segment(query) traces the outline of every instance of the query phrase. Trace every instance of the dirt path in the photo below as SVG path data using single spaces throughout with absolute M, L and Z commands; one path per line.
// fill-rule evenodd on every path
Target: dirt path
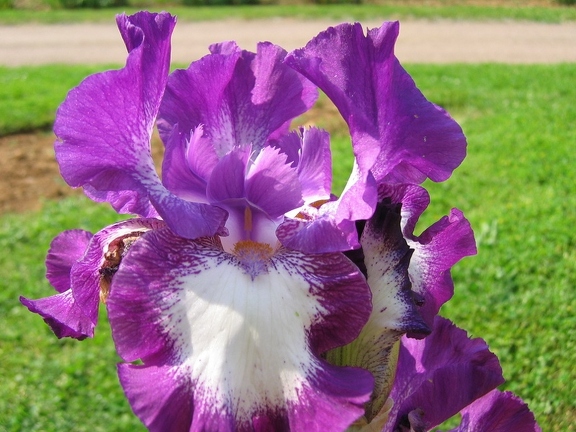
M 396 52 L 402 62 L 492 62 L 525 63 L 576 62 L 576 23 L 556 25 L 531 23 L 507 22 L 403 21 Z M 125 59 L 123 44 L 114 25 L 78 24 L 74 25 L 50 25 L 0 26 L 0 65 L 14 66 L 53 63 L 123 63 Z M 75 193 L 59 176 L 52 149 L 53 136 L 49 134 L 25 134 L 0 138 L 0 214 L 38 209 L 43 198 L 54 199 Z M 308 40 L 334 22 L 304 21 L 273 19 L 275 20 L 184 23 L 177 24 L 173 39 L 173 62 L 187 63 L 205 54 L 208 45 L 213 42 L 234 39 L 244 48 L 253 50 L 257 41 L 270 40 L 290 50 L 304 45 Z M 376 27 L 379 22 L 365 22 L 368 27 Z
M 401 30 L 396 52 L 402 62 L 491 62 L 524 63 L 576 62 L 576 23 L 550 24 L 508 21 L 504 22 L 483 22 L 407 20 L 401 22 Z M 114 23 L 106 24 L 31 25 L 0 27 L 0 64 L 11 66 L 52 63 L 124 63 L 125 51 Z M 242 48 L 253 50 L 257 41 L 269 40 L 289 50 L 302 46 L 313 36 L 335 22 L 327 21 L 307 21 L 288 19 L 268 19 L 251 21 L 181 22 L 176 27 L 173 39 L 173 62 L 187 63 L 207 53 L 207 46 L 211 43 L 226 40 L 237 40 Z M 380 21 L 364 22 L 368 27 L 377 27 Z

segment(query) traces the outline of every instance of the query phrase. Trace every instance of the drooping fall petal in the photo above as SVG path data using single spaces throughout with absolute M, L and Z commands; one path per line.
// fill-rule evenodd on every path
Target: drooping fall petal
M 111 225 L 92 236 L 83 231 L 68 231 L 61 234 L 54 240 L 47 258 L 47 265 L 49 272 L 59 270 L 60 274 L 54 277 L 58 285 L 59 294 L 36 300 L 21 297 L 20 301 L 31 311 L 40 315 L 59 338 L 64 337 L 82 339 L 94 336 L 94 329 L 97 324 L 99 303 L 107 297 L 113 275 L 117 270 L 124 255 L 143 232 L 166 226 L 162 221 L 155 219 L 132 219 Z M 65 291 L 62 284 L 66 278 L 69 284 Z M 67 268 L 69 272 L 67 279 L 62 271 Z M 66 257 L 67 242 L 71 248 L 69 253 Z M 85 250 L 80 248 L 85 244 Z M 67 264 L 71 264 L 68 269 Z
M 132 248 L 115 277 L 113 290 L 108 301 L 109 314 L 118 351 L 125 361 L 142 360 L 142 365 L 120 365 L 120 378 L 135 412 L 151 430 L 163 430 L 176 424 L 183 430 L 217 430 L 221 431 L 276 430 L 342 431 L 360 415 L 372 389 L 372 377 L 365 371 L 328 365 L 319 355 L 355 338 L 369 314 L 370 294 L 363 276 L 341 253 L 307 256 L 296 251 L 280 250 L 271 255 L 266 244 L 245 244 L 233 254 L 225 253 L 217 239 L 207 238 L 190 241 L 175 236 L 167 230 L 149 232 Z M 173 418 L 175 407 L 181 407 Z
M 541 429 L 537 423 L 533 414 L 529 409 L 525 402 L 511 392 L 501 392 L 497 390 L 493 390 L 461 411 L 462 420 L 460 426 L 450 432 L 541 432 Z
M 398 354 L 395 345 L 403 334 L 410 332 L 426 335 L 430 330 L 419 314 L 417 306 L 413 298 L 409 276 L 409 268 L 412 252 L 402 234 L 401 225 L 400 205 L 382 202 L 378 206 L 374 215 L 363 227 L 361 239 L 363 259 L 367 280 L 372 293 L 372 309 L 370 317 L 360 334 L 352 343 L 329 353 L 328 359 L 336 364 L 361 367 L 370 371 L 375 378 L 375 388 L 370 402 L 367 406 L 365 416 L 368 422 L 372 421 L 378 414 L 386 402 L 391 390 L 396 368 L 396 358 Z
M 396 431 L 401 424 L 409 430 L 411 425 L 418 423 L 420 430 L 429 430 L 445 421 L 504 382 L 500 365 L 496 356 L 490 352 L 486 343 L 481 339 L 469 339 L 465 331 L 456 327 L 449 320 L 436 316 L 432 333 L 423 340 L 402 337 L 396 377 L 391 395 L 394 405 L 384 431 L 389 432 Z
M 421 304 L 418 311 L 430 328 L 441 306 L 453 296 L 454 286 L 451 275 L 451 268 L 464 257 L 474 255 L 477 251 L 473 231 L 468 221 L 460 210 L 452 209 L 449 215 L 442 218 L 424 231 L 419 235 L 414 235 L 414 229 L 418 220 L 430 202 L 429 195 L 425 189 L 416 185 L 396 185 L 392 186 L 382 185 L 379 189 L 379 198 L 401 205 L 402 223 L 402 231 L 409 247 L 415 251 L 410 261 L 409 272 L 413 290 L 420 299 Z M 410 332 L 409 336 L 422 337 Z

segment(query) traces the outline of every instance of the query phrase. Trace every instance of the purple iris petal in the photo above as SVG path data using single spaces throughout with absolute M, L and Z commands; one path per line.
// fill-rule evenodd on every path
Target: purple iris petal
M 325 253 L 349 250 L 355 247 L 359 247 L 358 237 L 355 222 L 349 219 L 345 219 L 338 221 L 334 218 L 331 203 L 324 203 L 320 209 L 308 208 L 305 213 L 304 217 L 292 218 L 287 217 L 280 225 L 276 232 L 278 239 L 287 247 L 307 253 Z
M 227 215 L 223 210 L 204 205 L 183 201 L 170 193 L 162 185 L 156 173 L 151 156 L 150 140 L 156 116 L 167 80 L 170 56 L 170 37 L 176 20 L 167 13 L 155 14 L 141 12 L 129 17 L 123 15 L 118 17 L 118 25 L 129 52 L 126 66 L 121 70 L 104 72 L 90 76 L 71 92 L 58 110 L 54 128 L 58 140 L 55 144 L 56 156 L 64 179 L 73 187 L 83 186 L 88 196 L 97 201 L 107 201 L 118 211 L 124 213 L 135 213 L 144 217 L 162 216 L 175 231 L 184 236 L 191 237 L 214 234 L 220 230 Z
M 410 414 L 413 422 L 419 423 L 424 428 L 419 430 L 429 430 L 456 414 L 466 407 L 504 382 L 500 365 L 496 356 L 490 352 L 485 342 L 481 339 L 469 339 L 465 331 L 457 328 L 449 320 L 436 316 L 432 333 L 423 340 L 402 337 L 396 377 L 391 395 L 395 403 L 383 432 L 396 431 L 401 425 L 410 430 Z
M 93 336 L 94 324 L 92 317 L 86 316 L 82 310 L 77 304 L 72 294 L 72 290 L 69 289 L 56 295 L 36 300 L 32 300 L 20 297 L 21 303 L 28 308 L 31 312 L 39 314 L 50 327 L 54 333 L 58 338 L 71 337 L 80 340 Z
M 93 337 L 94 331 L 98 316 L 99 281 L 98 268 L 95 268 L 96 274 L 90 275 L 78 261 L 71 269 L 71 288 L 56 295 L 35 300 L 20 297 L 20 302 L 32 312 L 39 314 L 50 327 L 57 337 L 71 337 L 81 340 L 87 337 Z M 74 294 L 85 290 L 94 297 L 94 301 L 88 296 L 79 302 Z M 87 279 L 75 280 L 79 273 Z M 81 286 L 74 290 L 75 282 L 80 282 Z
M 298 172 L 302 186 L 302 195 L 306 202 L 314 202 L 320 200 L 328 200 L 331 195 L 332 182 L 330 142 L 328 133 L 317 128 L 301 129 L 302 137 L 302 148 L 298 166 Z
M 232 142 L 229 136 L 232 133 L 228 118 L 230 114 L 226 96 L 227 87 L 233 79 L 236 63 L 240 57 L 240 53 L 225 55 L 213 54 L 191 63 L 187 70 L 175 70 L 169 77 L 165 94 L 160 109 L 158 121 L 158 130 L 169 152 L 168 139 L 173 127 L 177 124 L 181 133 L 190 133 L 202 125 L 205 134 L 212 143 L 217 155 L 221 157 L 239 143 Z
M 311 107 L 316 98 L 316 89 L 305 79 L 282 63 L 286 52 L 279 47 L 268 43 L 260 43 L 255 54 L 237 49 L 217 50 L 213 53 L 191 64 L 187 70 L 176 70 L 169 78 L 165 96 L 161 106 L 158 125 L 161 135 L 165 142 L 175 124 L 178 124 L 181 132 L 193 131 L 198 125 L 203 125 L 205 135 L 212 143 L 219 158 L 238 146 L 252 145 L 255 150 L 261 149 L 278 130 L 287 131 L 286 123 Z
M 72 294 L 70 277 L 73 265 L 83 257 L 90 241 L 93 236 L 90 232 L 82 230 L 69 230 L 61 233 L 53 240 L 46 258 L 46 277 L 59 294 L 36 300 L 31 300 L 20 296 L 20 302 L 32 312 L 39 314 L 50 327 L 58 338 L 71 337 L 81 340 L 88 335 L 92 337 L 94 324 L 91 318 L 85 315 L 81 308 L 77 305 Z
M 294 51 L 287 56 L 286 63 L 311 80 L 331 98 L 349 125 L 355 157 L 354 171 L 332 214 L 326 214 L 323 218 L 334 218 L 337 226 L 346 218 L 353 220 L 367 220 L 371 215 L 377 203 L 376 184 L 387 183 L 420 183 L 427 177 L 437 181 L 447 179 L 464 158 L 466 142 L 459 126 L 442 111 L 425 99 L 393 54 L 393 49 L 398 33 L 398 23 L 385 23 L 381 28 L 372 30 L 365 36 L 360 24 L 351 25 L 345 24 L 326 30 L 310 41 L 305 48 Z M 306 231 L 291 229 L 288 237 L 283 239 L 283 243 L 291 247 L 301 247 L 306 241 L 300 237 Z M 346 249 L 353 249 L 359 246 L 352 232 L 345 235 L 350 241 Z
M 20 301 L 30 310 L 42 316 L 58 337 L 72 337 L 78 339 L 93 337 L 95 327 L 97 323 L 99 302 L 109 294 L 102 291 L 109 288 L 112 278 L 120 263 L 124 253 L 142 232 L 166 226 L 162 221 L 154 219 L 132 219 L 109 226 L 94 235 L 81 230 L 64 232 L 54 240 L 47 258 L 48 273 L 60 294 L 32 301 L 21 296 Z M 130 237 L 130 245 L 125 242 L 124 237 Z M 64 290 L 64 282 L 68 284 Z
M 533 414 L 522 400 L 510 392 L 501 392 L 497 390 L 493 390 L 467 407 L 461 412 L 462 418 L 460 426 L 451 432 L 507 432 L 511 431 L 520 432 L 541 432 L 541 428 L 537 424 Z
M 450 271 L 452 266 L 466 256 L 474 255 L 477 251 L 472 228 L 462 212 L 457 209 L 452 209 L 449 215 L 444 217 L 425 230 L 420 236 L 414 235 L 413 231 L 419 218 L 428 205 L 430 200 L 427 191 L 418 185 L 398 185 L 396 186 L 381 186 L 379 190 L 380 199 L 388 199 L 393 203 L 401 204 L 402 212 L 402 229 L 409 246 L 414 250 L 409 270 L 413 291 L 418 294 L 423 301 L 419 311 L 428 325 L 432 326 L 433 321 L 441 306 L 453 296 L 454 286 Z M 420 337 L 416 333 L 408 336 Z
M 249 167 L 246 177 L 246 198 L 273 219 L 280 217 L 291 210 L 300 207 L 303 203 L 298 171 L 287 163 L 287 157 L 276 148 L 272 147 L 264 147 Z
M 130 17 L 122 16 L 117 17 L 118 26 L 129 52 L 126 67 L 117 71 L 108 71 L 90 76 L 71 92 L 58 110 L 54 130 L 58 138 L 55 148 L 62 175 L 71 186 L 89 186 L 93 197 L 110 202 L 116 210 L 148 216 L 156 213 L 149 203 L 147 190 L 141 183 L 140 178 L 156 178 L 149 145 L 156 113 L 162 96 L 168 72 L 170 53 L 170 37 L 176 20 L 168 14 L 151 14 L 142 12 Z
M 133 246 L 115 277 L 113 290 L 107 304 L 117 350 L 125 361 L 143 360 L 143 366 L 120 366 L 121 381 L 135 412 L 151 430 L 164 430 L 178 424 L 184 430 L 290 430 L 331 431 L 343 430 L 361 414 L 372 389 L 372 378 L 365 370 L 330 366 L 318 356 L 324 352 L 349 342 L 357 336 L 369 313 L 370 293 L 363 277 L 353 265 L 341 254 L 307 256 L 298 252 L 281 249 L 275 252 L 267 245 L 248 242 L 231 254 L 224 252 L 217 238 L 187 240 L 174 236 L 168 229 L 147 233 Z
M 73 264 L 83 256 L 90 240 L 94 234 L 84 230 L 77 229 L 62 232 L 52 241 L 46 259 L 46 278 L 58 292 L 62 293 L 70 288 L 70 274 Z
M 277 231 L 277 237 L 285 246 L 308 253 L 320 253 L 342 251 L 358 245 L 358 238 L 354 221 L 346 218 L 340 220 L 336 217 L 338 209 L 336 203 L 325 202 L 319 209 L 318 205 L 333 198 L 330 192 L 332 179 L 331 170 L 331 160 L 329 136 L 326 132 L 316 128 L 306 129 L 301 128 L 298 132 L 294 132 L 286 136 L 276 144 L 288 156 L 288 161 L 297 166 L 299 179 L 302 190 L 302 197 L 306 205 L 298 210 L 298 214 L 289 213 Z
M 295 131 L 281 138 L 276 144 L 287 157 L 287 162 L 297 167 L 298 177 L 301 185 L 302 193 L 302 197 L 306 203 L 311 204 L 317 201 L 330 199 L 332 178 L 331 167 L 332 169 L 329 134 L 325 131 L 315 128 L 306 129 L 301 127 L 298 131 Z
M 356 340 L 349 345 L 331 352 L 328 357 L 333 363 L 365 368 L 371 372 L 375 380 L 375 386 L 372 398 L 366 409 L 366 419 L 369 423 L 376 417 L 383 407 L 391 390 L 396 367 L 393 347 L 403 334 L 408 332 L 426 335 L 430 333 L 430 329 L 423 320 L 414 301 L 409 278 L 409 268 L 412 252 L 402 234 L 401 225 L 400 205 L 393 205 L 383 201 L 378 206 L 374 215 L 363 227 L 361 239 L 364 266 L 368 283 L 372 293 L 372 310 L 369 320 Z
M 197 128 L 190 134 L 184 134 L 180 132 L 178 125 L 176 125 L 167 139 L 162 168 L 162 183 L 173 193 L 183 199 L 196 202 L 206 202 L 206 190 L 208 178 L 218 161 L 211 145 L 203 136 L 203 130 L 201 126 Z
M 369 219 L 373 214 L 377 199 L 377 186 L 374 178 L 369 171 L 364 177 L 356 164 L 345 189 L 340 197 L 335 201 L 330 201 L 322 205 L 317 211 L 305 212 L 305 219 L 287 219 L 279 228 L 277 234 L 279 239 L 285 246 L 309 253 L 319 253 L 350 250 L 360 247 L 355 221 Z
M 426 100 L 394 55 L 393 49 L 399 30 L 398 22 L 389 22 L 376 29 L 369 30 L 366 37 L 360 24 L 343 24 L 326 30 L 310 41 L 305 48 L 294 51 L 287 57 L 286 62 L 313 82 L 333 101 L 349 125 L 356 157 L 363 179 L 371 169 L 378 182 L 407 183 L 420 183 L 427 177 L 435 181 L 446 180 L 465 157 L 466 142 L 461 129 L 445 112 Z
M 442 306 L 453 296 L 454 288 L 450 270 L 459 261 L 466 256 L 473 255 L 477 253 L 473 232 L 468 221 L 460 210 L 452 209 L 449 215 L 445 216 L 408 244 L 415 250 L 410 268 L 410 273 L 413 283 L 413 290 L 424 298 L 424 303 L 420 309 L 420 313 L 429 325 Z

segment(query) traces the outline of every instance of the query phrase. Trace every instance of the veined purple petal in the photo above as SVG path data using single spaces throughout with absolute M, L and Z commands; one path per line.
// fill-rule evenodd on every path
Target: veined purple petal
M 305 209 L 301 209 L 301 213 L 304 217 L 291 218 L 287 217 L 279 226 L 276 232 L 277 237 L 283 245 L 289 248 L 307 253 L 327 253 L 343 251 L 359 247 L 358 236 L 354 220 L 345 219 L 341 221 L 337 221 L 334 217 L 334 212 L 329 211 L 333 208 L 329 205 L 333 203 L 324 203 L 319 210 L 311 206 Z
M 332 169 L 330 146 L 330 138 L 327 132 L 317 128 L 301 128 L 297 131 L 295 131 L 281 138 L 276 145 L 287 157 L 287 162 L 297 167 L 298 175 L 302 191 L 302 197 L 307 204 L 311 204 L 317 201 L 330 199 L 332 178 L 331 167 Z
M 405 183 L 421 183 L 427 177 L 435 181 L 442 181 L 447 179 L 464 158 L 466 143 L 461 128 L 442 110 L 426 100 L 406 71 L 401 67 L 393 52 L 394 46 L 399 30 L 398 22 L 386 22 L 380 28 L 369 30 L 366 37 L 360 24 L 343 24 L 326 30 L 310 41 L 305 48 L 294 51 L 287 56 L 286 62 L 313 82 L 333 101 L 349 125 L 356 158 L 361 175 L 360 180 L 364 179 L 370 169 L 378 182 Z
M 20 299 L 21 303 L 28 308 L 31 312 L 39 314 L 50 327 L 54 333 L 58 338 L 71 337 L 80 340 L 93 336 L 95 323 L 93 321 L 93 317 L 86 316 L 73 297 L 72 290 L 69 289 L 58 294 L 48 297 L 36 300 L 31 300 L 21 296 Z
M 301 188 L 297 169 L 287 164 L 287 157 L 276 148 L 267 146 L 262 149 L 255 159 L 249 166 L 245 182 L 247 199 L 273 219 L 280 217 L 286 213 L 299 207 L 303 204 Z
M 418 423 L 422 430 L 429 430 L 451 417 L 504 382 L 500 365 L 496 356 L 490 352 L 486 343 L 481 339 L 469 339 L 465 331 L 456 327 L 449 320 L 436 316 L 434 323 L 434 329 L 429 336 L 421 340 L 402 337 L 396 377 L 391 395 L 394 404 L 384 432 L 396 431 L 401 425 L 410 430 L 410 424 Z
M 56 155 L 63 178 L 73 187 L 88 186 L 90 194 L 96 199 L 109 201 L 115 209 L 125 212 L 131 212 L 145 216 L 155 214 L 149 203 L 147 190 L 141 183 L 142 178 L 158 181 L 154 168 L 150 150 L 150 137 L 167 78 L 170 56 L 170 38 L 176 19 L 166 13 L 158 14 L 142 12 L 129 17 L 122 15 L 117 18 L 118 26 L 129 53 L 124 69 L 95 74 L 87 78 L 76 88 L 72 90 L 58 110 L 54 127 L 58 139 L 55 144 Z
M 287 132 L 287 124 L 291 119 L 304 112 L 311 107 L 316 97 L 316 89 L 304 78 L 282 63 L 286 52 L 279 47 L 268 43 L 259 43 L 256 54 L 236 49 L 216 50 L 211 54 L 191 64 L 187 70 L 177 70 L 171 74 L 161 107 L 158 125 L 162 137 L 165 142 L 175 124 L 185 133 L 196 129 L 199 125 L 203 125 L 205 135 L 211 141 L 218 156 L 222 157 L 235 147 L 251 145 L 258 151 L 278 129 Z
M 236 64 L 240 56 L 240 52 L 227 55 L 213 54 L 191 63 L 187 70 L 176 70 L 169 75 L 165 94 L 160 107 L 158 122 L 158 128 L 161 136 L 169 151 L 168 137 L 177 123 L 181 133 L 190 133 L 201 125 L 206 136 L 213 144 L 216 154 L 221 157 L 239 143 L 231 142 L 232 127 L 228 118 L 230 114 L 230 109 L 227 105 L 226 89 L 233 79 Z
M 90 240 L 94 234 L 84 230 L 77 229 L 62 232 L 52 240 L 46 259 L 46 277 L 53 287 L 60 293 L 64 292 L 70 288 L 70 274 L 73 264 L 83 256 Z
M 414 240 L 407 243 L 415 250 L 410 266 L 410 273 L 414 291 L 423 297 L 424 303 L 420 309 L 420 313 L 427 323 L 431 323 L 441 306 L 453 296 L 454 288 L 450 270 L 459 261 L 466 256 L 475 255 L 477 251 L 473 232 L 469 223 L 460 210 L 452 209 L 449 215 L 445 216 L 434 224 Z
M 379 199 L 388 199 L 394 203 L 401 203 L 402 213 L 402 229 L 409 246 L 414 250 L 409 270 L 413 291 L 419 295 L 423 301 L 419 311 L 428 325 L 432 326 L 433 321 L 441 306 L 453 296 L 454 288 L 450 270 L 459 261 L 464 257 L 476 254 L 477 250 L 472 229 L 468 221 L 460 210 L 452 209 L 449 215 L 442 218 L 427 229 L 419 236 L 414 235 L 413 230 L 420 216 L 429 204 L 429 195 L 425 189 L 416 185 L 399 185 L 395 186 L 381 186 L 379 190 Z M 409 336 L 420 337 L 419 335 L 410 333 Z
M 460 426 L 452 430 L 452 432 L 541 432 L 541 429 L 537 423 L 533 414 L 522 400 L 511 392 L 501 392 L 497 390 L 493 390 L 461 411 L 462 418 Z
M 217 158 L 212 149 L 211 144 L 205 145 L 207 141 L 203 136 L 203 130 L 200 126 L 190 134 L 182 134 L 177 124 L 172 130 L 167 140 L 162 167 L 162 182 L 170 191 L 179 197 L 186 200 L 201 203 L 207 202 L 206 189 L 209 176 L 217 162 Z
M 133 246 L 115 277 L 113 290 L 107 304 L 114 338 L 118 352 L 125 361 L 142 360 L 143 366 L 120 365 L 120 379 L 135 412 L 150 430 L 274 431 L 279 430 L 334 431 L 343 430 L 361 414 L 372 387 L 372 379 L 365 370 L 330 366 L 318 356 L 327 350 L 351 341 L 357 336 L 369 313 L 370 293 L 363 277 L 342 254 L 306 256 L 298 252 L 281 249 L 275 253 L 266 245 L 252 243 L 236 255 L 224 252 L 217 238 L 187 240 L 174 236 L 168 229 L 147 233 Z M 255 272 L 254 262 L 261 264 Z
M 150 140 L 156 117 L 167 80 L 170 57 L 170 38 L 176 19 L 167 13 L 155 14 L 141 12 L 129 17 L 122 15 L 117 18 L 118 25 L 129 52 L 125 68 L 120 70 L 104 72 L 90 76 L 70 92 L 58 111 L 54 128 L 58 139 L 55 144 L 56 156 L 64 179 L 73 187 L 83 186 L 88 196 L 97 201 L 107 201 L 119 212 L 136 214 L 146 217 L 155 217 L 159 215 L 180 235 L 193 238 L 204 235 L 212 235 L 221 230 L 227 215 L 224 211 L 207 205 L 186 202 L 169 192 L 161 183 L 156 173 L 151 155 Z
M 374 215 L 363 227 L 361 242 L 368 283 L 372 293 L 372 311 L 369 319 L 358 337 L 350 344 L 332 351 L 328 354 L 328 360 L 335 364 L 361 367 L 370 371 L 375 379 L 375 388 L 370 402 L 366 408 L 366 419 L 368 423 L 376 417 L 386 402 L 392 388 L 396 366 L 396 354 L 393 348 L 402 335 L 408 332 L 426 335 L 430 333 L 430 329 L 424 322 L 413 299 L 408 271 L 412 252 L 402 234 L 401 225 L 400 205 L 394 205 L 384 202 L 379 204 Z
M 51 249 L 47 257 L 47 265 L 49 272 L 59 270 L 61 274 L 52 276 L 58 285 L 57 289 L 61 294 L 32 301 L 21 296 L 20 300 L 29 310 L 42 316 L 58 337 L 72 337 L 78 339 L 93 337 L 94 329 L 97 324 L 99 303 L 107 297 L 112 279 L 127 251 L 143 232 L 165 227 L 164 222 L 156 219 L 132 219 L 108 226 L 94 235 L 81 230 L 64 232 L 53 241 Z M 66 256 L 68 242 L 74 255 Z M 63 273 L 64 268 L 68 268 L 68 276 Z M 64 291 L 64 281 L 68 284 Z M 73 263 L 72 256 L 77 258 Z M 80 248 L 85 245 L 84 251 Z
M 352 250 L 360 247 L 355 221 L 370 219 L 375 209 L 377 198 L 377 191 L 376 184 L 372 175 L 369 173 L 364 180 L 350 181 L 341 196 L 337 200 L 324 203 L 319 209 L 310 208 L 301 210 L 303 217 L 288 219 L 280 225 L 277 231 L 278 239 L 287 247 L 309 253 L 320 253 Z M 361 176 L 356 165 L 350 179 L 359 179 Z

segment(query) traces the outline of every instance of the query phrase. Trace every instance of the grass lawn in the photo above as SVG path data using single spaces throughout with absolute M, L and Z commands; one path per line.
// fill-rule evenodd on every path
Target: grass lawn
M 221 19 L 255 19 L 284 17 L 307 19 L 358 20 L 369 19 L 455 19 L 478 20 L 525 20 L 555 23 L 566 21 L 576 21 L 576 7 L 562 6 L 553 1 L 525 2 L 518 0 L 501 0 L 497 2 L 474 0 L 430 0 L 425 2 L 416 0 L 379 0 L 363 4 L 335 4 L 329 5 L 307 4 L 291 4 L 244 6 L 203 6 L 187 7 L 159 2 L 141 2 L 141 6 L 130 6 L 122 8 L 98 9 L 53 10 L 49 11 L 8 9 L 0 11 L 0 24 L 18 24 L 34 22 L 46 23 L 78 22 L 83 21 L 111 23 L 116 14 L 124 12 L 133 13 L 142 9 L 157 11 L 166 10 L 177 16 L 180 21 L 201 21 Z
M 68 91 L 88 75 L 106 68 L 102 66 L 79 66 L 71 67 L 59 65 L 50 65 L 39 67 L 24 67 L 12 68 L 0 66 L 0 136 L 7 135 L 13 133 L 50 128 L 53 122 L 56 108 L 62 102 Z
M 469 139 L 469 156 L 448 182 L 428 185 L 433 201 L 421 224 L 422 229 L 455 207 L 462 209 L 472 222 L 479 245 L 479 256 L 467 259 L 455 267 L 456 296 L 441 312 L 474 335 L 485 338 L 501 360 L 507 382 L 503 388 L 515 391 L 529 403 L 545 431 L 575 431 L 576 333 L 576 237 L 573 230 L 576 225 L 576 157 L 573 149 L 576 142 L 576 64 L 541 66 L 469 65 L 411 65 L 407 67 L 427 97 L 449 110 L 462 125 Z M 0 365 L 3 384 L 0 388 L 0 431 L 143 431 L 123 397 L 115 372 L 116 357 L 103 312 L 95 340 L 57 340 L 38 316 L 29 313 L 18 301 L 19 295 L 35 298 L 52 294 L 44 275 L 43 257 L 53 236 L 65 229 L 82 228 L 94 231 L 118 218 L 107 208 L 77 197 L 45 204 L 42 212 L 0 216 L 0 269 L 0 314 L 3 318 L 3 329 L 0 335 Z M 62 67 L 54 81 L 52 67 L 0 69 L 0 82 L 26 75 L 28 84 L 40 88 L 53 87 L 53 91 L 36 94 L 21 111 L 37 109 L 47 115 L 44 126 L 69 87 L 90 71 L 83 67 Z M 350 168 L 348 141 L 326 100 L 311 118 L 334 132 L 335 188 L 340 189 Z M 10 95 L 0 97 L 0 117 L 4 120 L 3 132 L 19 115 Z M 33 115 L 21 123 L 34 128 Z

